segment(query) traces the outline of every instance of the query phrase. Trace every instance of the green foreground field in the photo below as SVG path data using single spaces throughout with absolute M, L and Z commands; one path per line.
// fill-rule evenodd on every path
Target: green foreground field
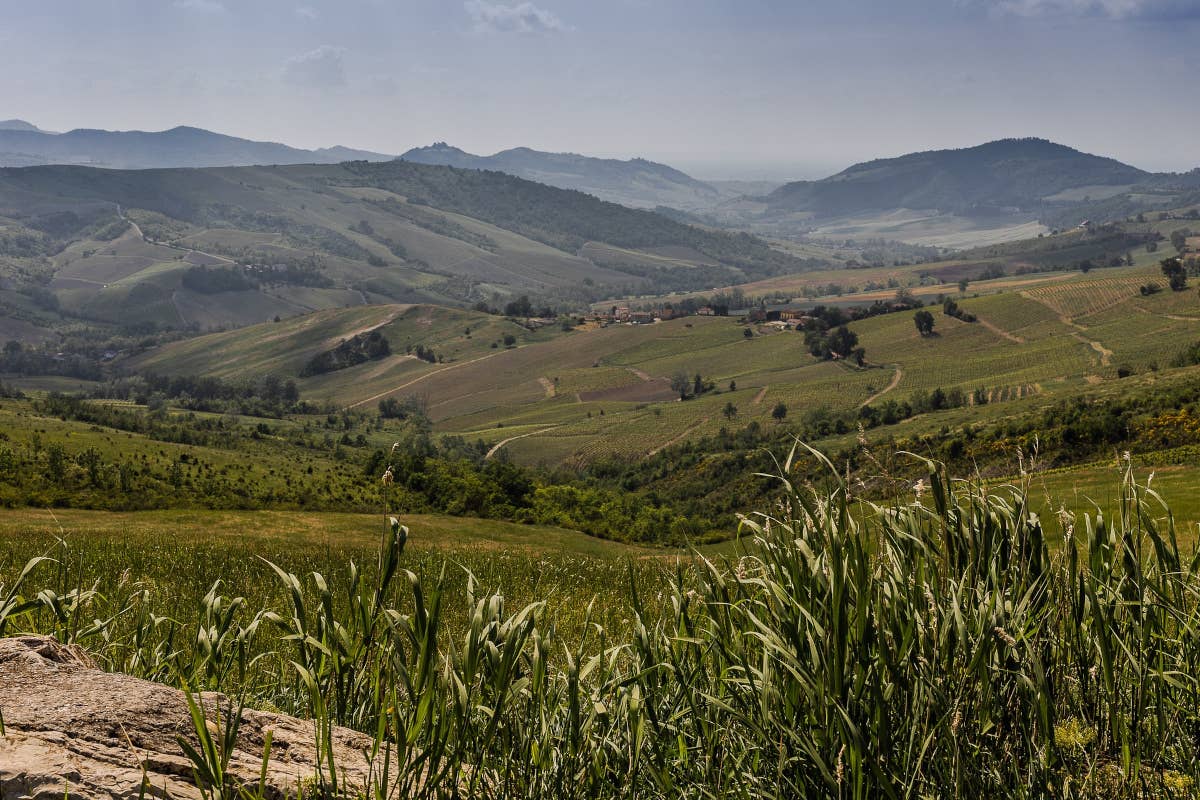
M 1079 484 L 1106 477 L 1101 504 L 1125 511 L 1079 522 L 1072 543 L 1053 544 L 1003 489 L 944 491 L 949 476 L 931 471 L 926 505 L 904 504 L 879 513 L 847 508 L 844 486 L 804 487 L 737 560 L 690 560 L 672 576 L 671 559 L 630 559 L 631 548 L 582 551 L 570 532 L 552 534 L 542 555 L 520 546 L 511 527 L 412 517 L 411 550 L 376 518 L 377 546 L 369 547 L 371 518 L 360 515 L 200 514 L 118 515 L 16 511 L 0 516 L 0 583 L 11 590 L 0 620 L 12 632 L 35 631 L 87 649 L 105 668 L 188 688 L 219 690 L 253 707 L 287 711 L 313 720 L 318 743 L 334 723 L 367 732 L 396 772 L 362 796 L 478 796 L 478 774 L 502 775 L 495 797 L 703 796 L 711 787 L 737 783 L 746 797 L 840 796 L 846 783 L 860 796 L 899 796 L 906 785 L 925 795 L 1040 796 L 1046 786 L 1070 785 L 1078 798 L 1191 797 L 1200 769 L 1190 737 L 1200 653 L 1194 639 L 1196 564 L 1152 518 L 1158 509 L 1135 477 L 1108 467 Z M 335 794 L 336 771 L 327 763 L 312 778 L 314 787 Z M 203 774 L 204 756 L 195 755 L 197 785 L 220 788 Z M 1041 481 L 1053 507 L 1065 484 Z M 16 576 L 31 554 L 52 557 Z M 349 580 L 354 560 L 363 565 L 363 581 Z
M 8 509 L 0 511 L 0 587 L 10 583 L 29 558 L 46 555 L 59 563 L 42 565 L 34 578 L 47 583 L 60 569 L 85 586 L 97 582 L 100 592 L 114 600 L 146 589 L 169 598 L 170 614 L 181 620 L 192 617 L 202 597 L 219 581 L 221 594 L 244 597 L 254 606 L 284 599 L 264 558 L 298 574 L 321 571 L 337 587 L 345 580 L 344 567 L 351 559 L 366 568 L 373 565 L 388 522 L 381 515 L 260 511 L 180 511 L 112 512 L 71 509 Z M 622 631 L 628 626 L 630 611 L 627 598 L 631 576 L 655 593 L 681 554 L 600 540 L 575 531 L 489 520 L 428 515 L 399 515 L 409 530 L 404 567 L 434 582 L 444 570 L 447 591 L 453 602 L 465 602 L 468 571 L 485 591 L 500 593 L 518 606 L 545 599 L 559 608 L 558 623 L 564 630 L 581 636 L 589 604 L 594 604 L 593 620 Z

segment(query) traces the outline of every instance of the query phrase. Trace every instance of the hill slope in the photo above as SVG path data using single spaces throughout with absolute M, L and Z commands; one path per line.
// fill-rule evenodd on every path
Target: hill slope
M 633 207 L 652 208 L 660 205 L 683 209 L 709 208 L 730 194 L 666 165 L 638 158 L 630 160 L 602 159 L 570 153 L 549 153 L 522 147 L 502 151 L 490 156 L 474 155 L 442 142 L 428 147 L 412 149 L 401 156 L 402 161 L 483 170 L 494 170 L 557 187 L 582 191 L 608 201 Z
M 1041 139 L 1006 139 L 965 149 L 922 152 L 858 164 L 821 181 L 788 183 L 768 196 L 767 201 L 772 208 L 791 211 L 803 210 L 826 216 L 899 208 L 928 209 L 957 213 L 985 208 L 1032 208 L 1061 196 L 1065 192 L 1092 186 L 1096 195 L 1118 188 L 1125 189 L 1150 179 L 1151 174 L 1112 159 L 1090 155 Z
M 234 327 L 318 309 L 379 302 L 493 303 L 524 293 L 544 302 L 575 306 L 594 300 L 633 293 L 708 288 L 821 266 L 823 262 L 792 257 L 751 236 L 721 233 L 500 173 L 407 163 L 358 161 L 332 165 L 117 171 L 67 165 L 0 170 L 0 317 L 26 307 L 31 293 L 87 319 L 162 327 Z
M 1030 238 L 1057 228 L 1073 227 L 1085 220 L 1108 222 L 1147 212 L 1194 204 L 1200 197 L 1200 171 L 1184 174 L 1153 174 L 1108 158 L 1091 155 L 1039 138 L 997 140 L 971 148 L 922 152 L 861 163 L 822 180 L 789 183 L 762 197 L 731 200 L 707 213 L 715 223 L 782 239 L 807 236 L 830 241 L 892 241 L 957 250 Z
M 42 164 L 78 164 L 120 169 L 187 167 L 238 166 L 261 164 L 335 163 L 355 159 L 378 161 L 392 158 L 386 155 L 341 147 L 308 150 L 294 148 L 283 144 L 242 139 L 192 127 L 182 126 L 159 132 L 78 129 L 59 134 L 49 133 L 21 120 L 11 120 L 0 124 L 0 166 L 30 166 Z

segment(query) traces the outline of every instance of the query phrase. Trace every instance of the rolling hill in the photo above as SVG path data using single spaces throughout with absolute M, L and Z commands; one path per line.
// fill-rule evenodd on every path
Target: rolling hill
M 1137 385 L 1194 381 L 1196 369 L 1170 370 L 1178 353 L 1200 334 L 1200 309 L 1193 292 L 1142 293 L 1141 287 L 1162 277 L 1154 262 L 1082 273 L 1031 275 L 1021 283 L 999 279 L 974 283 L 970 293 L 959 293 L 952 273 L 936 292 L 953 297 L 975 322 L 948 316 L 935 304 L 936 336 L 919 336 L 911 312 L 873 316 L 849 324 L 866 350 L 866 368 L 811 357 L 803 334 L 730 318 L 692 317 L 648 325 L 529 332 L 500 317 L 425 305 L 341 309 L 165 345 L 125 364 L 128 369 L 169 374 L 212 374 L 231 381 L 270 373 L 295 380 L 304 398 L 369 412 L 383 399 L 414 400 L 426 409 L 437 431 L 483 442 L 525 464 L 578 465 L 609 457 L 637 461 L 672 445 L 753 424 L 766 433 L 779 424 L 771 412 L 782 402 L 789 418 L 815 427 L 809 437 L 854 449 L 854 423 L 862 406 L 921 405 L 935 392 L 963 398 L 940 414 L 880 426 L 871 438 L 932 432 L 946 419 L 978 425 L 1045 411 L 1061 401 L 1101 393 L 1117 396 L 1139 376 Z M 326 374 L 304 376 L 303 363 L 365 331 L 377 331 L 391 341 L 392 354 Z M 672 376 L 701 374 L 714 388 L 684 403 L 671 388 Z M 435 363 L 414 358 L 408 351 L 420 344 L 438 353 Z M 863 292 L 859 305 L 881 299 Z M 499 345 L 504 334 L 513 334 L 512 345 Z
M 719 221 L 767 235 L 809 235 L 825 239 L 888 240 L 959 249 L 1023 239 L 1086 220 L 1106 221 L 1145 211 L 1192 203 L 1200 190 L 1200 174 L 1175 175 L 1150 173 L 1109 158 L 1089 154 L 1042 139 L 1002 139 L 966 149 L 930 151 L 860 163 L 822 180 L 789 183 L 762 197 L 727 203 L 714 213 Z
M 431 146 L 413 149 L 399 157 L 403 160 L 415 163 L 441 165 L 481 170 L 495 170 L 556 187 L 581 191 L 608 201 L 639 208 L 668 207 L 689 210 L 710 208 L 738 193 L 705 183 L 669 166 L 638 158 L 628 160 L 602 159 L 570 153 L 548 153 L 523 147 L 505 150 L 489 156 L 474 155 L 440 141 Z
M 34 295 L 68 315 L 115 324 L 157 328 L 234 327 L 318 309 L 383 302 L 494 303 L 525 293 L 542 302 L 575 306 L 597 299 L 635 293 L 707 288 L 827 265 L 818 259 L 791 256 L 750 235 L 718 232 L 501 173 L 408 163 L 355 161 L 341 164 L 150 170 L 106 170 L 66 165 L 0 170 L 0 311 L 36 324 L 45 317 L 27 302 Z
M 1005 139 L 966 149 L 923 152 L 857 164 L 833 176 L 817 181 L 789 183 L 765 198 L 772 211 L 808 211 L 819 216 L 835 216 L 900 208 L 935 210 L 950 213 L 969 213 L 987 209 L 1035 209 L 1045 203 L 1118 193 L 1150 179 L 1151 174 L 1111 159 L 1087 154 L 1041 139 Z
M 181 126 L 158 132 L 77 129 L 63 133 L 50 133 L 22 120 L 9 120 L 0 124 L 0 167 L 18 167 L 48 164 L 74 164 L 119 169 L 233 166 L 276 164 L 333 163 L 351 160 L 383 161 L 393 156 L 341 147 L 304 150 L 277 143 L 256 141 L 225 135 L 194 127 Z

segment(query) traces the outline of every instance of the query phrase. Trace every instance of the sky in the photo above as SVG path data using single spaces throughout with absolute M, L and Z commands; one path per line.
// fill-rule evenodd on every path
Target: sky
M 669 163 L 702 178 L 789 179 L 820 177 L 859 161 L 921 150 L 968 146 L 1007 136 L 1040 136 L 1152 170 L 1185 170 L 1200 166 L 1200 0 L 459 0 L 0 0 L 0 118 L 21 118 L 47 129 L 161 130 L 183 124 L 309 148 L 338 144 L 395 154 L 440 140 L 483 155 L 514 146 L 623 158 L 639 156 Z

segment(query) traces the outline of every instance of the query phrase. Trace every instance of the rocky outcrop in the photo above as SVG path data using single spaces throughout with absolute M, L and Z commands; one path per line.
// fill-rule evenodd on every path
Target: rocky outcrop
M 99 671 L 84 653 L 48 638 L 27 636 L 0 640 L 0 706 L 5 732 L 0 738 L 0 797 L 4 799 L 135 798 L 144 790 L 145 797 L 200 798 L 191 764 L 179 744 L 179 737 L 197 741 L 184 693 L 176 689 L 131 677 Z M 257 787 L 262 767 L 265 735 L 270 731 L 272 742 L 266 782 L 268 796 L 297 796 L 297 789 L 312 782 L 317 770 L 314 724 L 285 715 L 245 710 L 229 770 L 235 782 Z M 367 754 L 372 739 L 352 731 L 335 727 L 333 738 L 339 780 L 352 796 L 366 789 L 369 776 Z M 205 693 L 202 701 L 211 718 L 216 718 L 216 708 L 228 709 L 228 700 L 219 694 Z

